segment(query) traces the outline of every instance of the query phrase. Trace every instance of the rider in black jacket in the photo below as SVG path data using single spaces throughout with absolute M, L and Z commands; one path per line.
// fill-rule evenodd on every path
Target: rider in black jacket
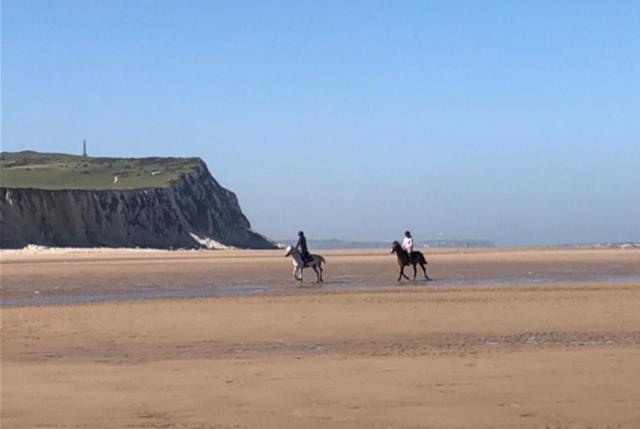
M 301 257 L 303 258 L 303 262 L 308 260 L 310 255 L 307 246 L 306 238 L 304 235 L 303 231 L 299 231 L 298 235 L 299 239 L 296 245 L 296 248 L 300 251 Z

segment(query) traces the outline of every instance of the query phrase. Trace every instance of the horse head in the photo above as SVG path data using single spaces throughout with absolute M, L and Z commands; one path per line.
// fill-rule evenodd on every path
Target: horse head
M 284 257 L 286 257 L 290 256 L 293 248 L 291 247 L 293 246 L 287 246 L 285 250 Z
M 390 253 L 398 252 L 401 248 L 401 246 L 399 242 L 398 241 L 394 241 L 392 244 L 391 252 Z

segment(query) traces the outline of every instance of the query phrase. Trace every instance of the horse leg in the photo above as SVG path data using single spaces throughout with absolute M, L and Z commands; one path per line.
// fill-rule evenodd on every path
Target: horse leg
M 425 265 L 421 263 L 422 271 L 423 269 L 424 275 L 426 280 L 430 280 L 429 276 L 427 274 L 426 270 Z
M 404 274 L 404 269 L 405 265 L 402 265 L 400 270 L 400 274 L 397 281 L 399 282 L 403 276 L 405 278 L 408 280 L 409 280 L 409 278 L 408 276 Z
M 415 280 L 417 275 L 417 270 L 416 265 L 414 262 L 413 267 L 414 273 L 413 280 Z
M 297 276 L 298 267 L 296 266 L 294 266 L 293 271 L 293 275 L 296 280 L 298 280 L 298 274 Z
M 317 278 L 316 283 L 320 283 L 320 275 L 318 270 L 316 266 L 317 265 L 314 265 L 312 266 L 316 274 Z
M 319 265 L 318 267 L 320 274 L 320 282 L 323 283 L 323 270 L 322 265 Z

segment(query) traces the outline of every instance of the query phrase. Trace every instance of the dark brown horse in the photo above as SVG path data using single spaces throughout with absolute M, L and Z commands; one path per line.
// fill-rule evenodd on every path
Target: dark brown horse
M 409 277 L 404 274 L 404 267 L 409 265 L 413 265 L 414 275 L 413 280 L 416 280 L 417 272 L 416 265 L 419 264 L 423 270 L 424 274 L 426 280 L 431 280 L 427 274 L 425 266 L 427 262 L 424 256 L 420 251 L 416 251 L 412 252 L 412 256 L 410 261 L 406 251 L 402 247 L 398 241 L 393 241 L 391 253 L 396 253 L 398 265 L 400 266 L 400 272 L 397 281 L 400 282 L 401 278 L 404 277 L 408 280 L 410 280 Z

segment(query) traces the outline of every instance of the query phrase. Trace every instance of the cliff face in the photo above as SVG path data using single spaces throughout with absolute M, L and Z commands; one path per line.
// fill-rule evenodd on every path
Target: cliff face
M 18 248 L 30 244 L 53 246 L 92 247 L 102 246 L 111 247 L 196 248 L 203 247 L 213 248 L 229 246 L 244 248 L 275 248 L 274 244 L 263 236 L 251 231 L 249 222 L 242 212 L 234 193 L 220 186 L 210 174 L 202 162 L 190 172 L 183 175 L 172 183 L 169 187 L 125 190 L 51 190 L 16 188 L 0 188 L 0 248 Z

